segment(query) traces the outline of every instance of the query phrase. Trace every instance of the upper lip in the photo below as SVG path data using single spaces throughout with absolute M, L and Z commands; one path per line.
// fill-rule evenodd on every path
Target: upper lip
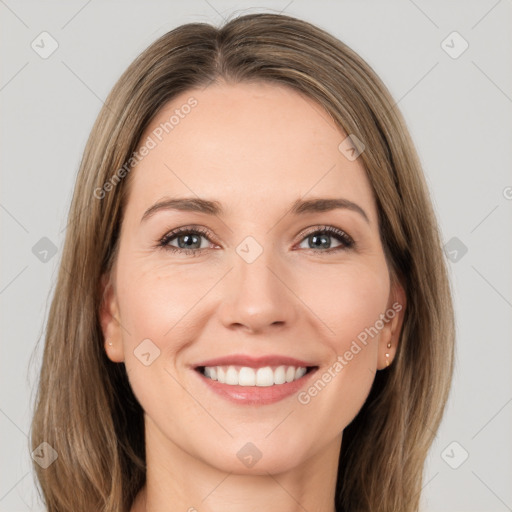
M 280 366 L 309 367 L 316 366 L 308 362 L 287 356 L 277 355 L 269 355 L 257 357 L 239 354 L 232 355 L 210 359 L 193 365 L 194 368 L 203 367 L 226 366 L 232 365 L 258 368 L 268 366 Z

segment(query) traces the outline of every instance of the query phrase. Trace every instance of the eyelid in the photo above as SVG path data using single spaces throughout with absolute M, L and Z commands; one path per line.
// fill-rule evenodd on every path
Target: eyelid
M 306 237 L 318 232 L 326 232 L 332 234 L 336 234 L 345 238 L 347 242 L 355 243 L 354 239 L 343 229 L 331 225 L 327 225 L 315 225 L 302 231 L 299 236 L 299 241 L 301 241 Z
M 204 227 L 200 225 L 196 225 L 192 224 L 168 230 L 158 241 L 159 245 L 164 242 L 176 237 L 183 233 L 196 233 L 202 236 L 207 239 L 211 243 L 217 245 L 222 245 L 215 241 L 215 237 L 209 229 Z M 195 249 L 194 252 L 200 251 L 202 249 Z

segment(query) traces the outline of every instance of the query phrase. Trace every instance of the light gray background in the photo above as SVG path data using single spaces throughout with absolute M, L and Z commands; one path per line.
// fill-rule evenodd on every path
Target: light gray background
M 109 90 L 134 57 L 164 32 L 186 22 L 199 21 L 218 23 L 234 12 L 281 11 L 314 22 L 347 43 L 372 65 L 390 89 L 405 116 L 420 155 L 441 226 L 444 243 L 455 237 L 467 247 L 467 253 L 450 264 L 458 326 L 456 373 L 447 412 L 427 462 L 422 502 L 424 511 L 512 511 L 512 378 L 511 374 L 512 292 L 512 116 L 512 0 L 450 1 L 280 1 L 257 4 L 253 1 L 199 0 L 179 3 L 167 1 L 30 1 L 0 0 L 1 75 L 0 80 L 1 128 L 2 132 L 0 212 L 2 261 L 0 279 L 1 349 L 0 368 L 0 511 L 43 510 L 36 493 L 27 440 L 33 395 L 41 358 L 42 343 L 35 349 L 44 327 L 65 232 L 66 218 L 78 165 L 89 131 Z M 42 59 L 30 46 L 42 31 L 48 31 L 60 46 L 48 59 Z M 469 43 L 469 48 L 455 60 L 444 51 L 440 43 L 455 30 Z M 42 237 L 48 237 L 59 251 L 44 263 L 31 250 Z M 456 470 L 451 467 L 460 464 L 466 451 L 470 455 Z M 460 49 L 458 41 L 447 44 Z

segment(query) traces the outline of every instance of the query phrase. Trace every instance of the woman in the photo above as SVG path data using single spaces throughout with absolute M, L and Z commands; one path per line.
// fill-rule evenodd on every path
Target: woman
M 47 442 L 58 457 L 45 468 L 34 464 L 49 511 L 120 511 L 201 510 L 418 511 L 424 462 L 441 419 L 449 390 L 453 364 L 453 314 L 449 285 L 437 225 L 418 159 L 404 123 L 386 88 L 368 65 L 343 43 L 311 24 L 284 15 L 254 14 L 233 19 L 219 29 L 206 24 L 186 24 L 162 36 L 130 65 L 108 97 L 88 140 L 76 184 L 56 291 L 49 316 L 39 391 L 32 427 L 32 450 Z

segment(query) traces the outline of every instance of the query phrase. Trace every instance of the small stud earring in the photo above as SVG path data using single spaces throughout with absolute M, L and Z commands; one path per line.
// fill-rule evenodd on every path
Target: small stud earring
M 108 342 L 109 346 L 112 346 L 113 345 L 111 341 Z
M 386 367 L 388 367 L 390 363 L 389 362 L 389 358 L 390 354 L 389 353 L 385 353 L 386 359 Z M 387 346 L 388 349 L 391 348 L 391 342 L 389 342 L 388 341 Z

